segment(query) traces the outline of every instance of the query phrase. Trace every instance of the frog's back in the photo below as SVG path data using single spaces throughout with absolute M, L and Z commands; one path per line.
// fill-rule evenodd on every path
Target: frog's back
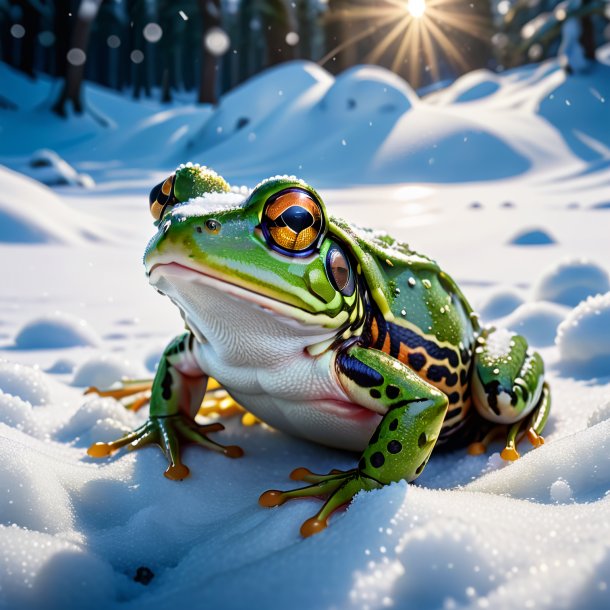
M 478 328 L 472 309 L 451 277 L 441 270 L 435 261 L 410 249 L 407 245 L 384 233 L 355 227 L 343 221 L 333 219 L 333 226 L 339 235 L 353 244 L 352 250 L 360 265 L 360 275 L 366 286 L 369 299 L 368 313 L 361 340 L 365 346 L 384 351 L 413 369 L 419 376 L 446 394 L 450 403 L 439 441 L 440 446 L 450 438 L 454 441 L 471 426 L 466 425 L 473 414 L 471 407 L 470 386 L 474 346 Z

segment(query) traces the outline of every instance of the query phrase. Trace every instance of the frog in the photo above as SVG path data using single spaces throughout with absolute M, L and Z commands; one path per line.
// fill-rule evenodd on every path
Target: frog
M 160 446 L 168 461 L 165 477 L 180 481 L 190 474 L 180 455 L 187 442 L 237 459 L 244 454 L 239 446 L 222 444 L 211 436 L 223 429 L 222 422 L 202 423 L 196 419 L 209 382 L 215 379 L 238 404 L 270 427 L 312 442 L 357 453 L 353 468 L 317 474 L 302 466 L 293 470 L 289 477 L 304 484 L 296 489 L 264 491 L 258 501 L 262 507 L 275 507 L 295 498 L 317 497 L 325 500 L 317 513 L 300 526 L 304 538 L 324 530 L 333 512 L 351 502 L 355 495 L 401 481 L 413 482 L 423 471 L 433 452 L 465 448 L 472 455 L 485 452 L 493 438 L 504 437 L 503 459 L 518 459 L 517 443 L 526 436 L 535 447 L 545 442 L 541 434 L 550 413 L 551 398 L 542 358 L 521 335 L 483 325 L 455 281 L 433 260 L 383 231 L 362 228 L 329 214 L 320 193 L 299 177 L 279 175 L 263 180 L 253 189 L 234 189 L 212 169 L 187 163 L 150 192 L 150 207 L 157 229 L 144 251 L 144 266 L 150 285 L 176 305 L 185 323 L 185 331 L 170 342 L 163 353 L 152 384 L 148 420 L 138 428 L 109 443 L 97 442 L 87 450 L 92 457 L 106 457 L 120 448 L 137 449 L 152 444 Z

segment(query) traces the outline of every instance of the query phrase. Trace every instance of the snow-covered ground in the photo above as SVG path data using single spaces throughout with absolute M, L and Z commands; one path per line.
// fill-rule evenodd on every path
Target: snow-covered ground
M 423 101 L 403 82 L 381 69 L 362 66 L 336 79 L 314 65 L 297 62 L 258 77 L 227 96 L 218 109 L 133 103 L 93 86 L 86 91 L 94 113 L 63 123 L 48 111 L 52 82 L 33 83 L 0 65 L 4 95 L 19 106 L 19 111 L 0 109 L 0 162 L 14 170 L 26 169 L 35 150 L 52 149 L 78 171 L 92 175 L 95 188 L 47 187 L 11 170 L 0 167 L 0 463 L 0 606 L 11 608 L 303 608 L 607 608 L 610 604 L 610 442 L 610 67 L 600 64 L 588 73 L 568 78 L 551 62 L 502 75 L 474 72 Z M 237 419 L 228 420 L 224 441 L 241 445 L 247 454 L 238 461 L 190 447 L 184 453 L 193 475 L 179 484 L 163 478 L 164 456 L 153 448 L 94 462 L 84 451 L 92 441 L 111 439 L 144 419 L 113 400 L 82 395 L 83 386 L 149 375 L 165 342 L 182 329 L 178 311 L 146 284 L 140 256 L 153 230 L 147 191 L 178 163 L 189 159 L 210 165 L 236 184 L 250 184 L 275 173 L 297 173 L 318 187 L 332 211 L 359 224 L 383 228 L 437 259 L 457 280 L 486 321 L 522 331 L 544 356 L 553 393 L 553 409 L 542 447 L 504 465 L 495 445 L 487 456 L 470 457 L 463 451 L 434 456 L 416 484 L 400 483 L 360 496 L 319 535 L 302 541 L 298 525 L 317 510 L 315 501 L 294 502 L 269 511 L 256 504 L 262 490 L 289 487 L 288 472 L 301 464 L 315 471 L 354 466 L 355 455 L 313 445 L 261 426 L 243 427 Z M 133 579 L 142 566 L 155 575 L 147 585 Z

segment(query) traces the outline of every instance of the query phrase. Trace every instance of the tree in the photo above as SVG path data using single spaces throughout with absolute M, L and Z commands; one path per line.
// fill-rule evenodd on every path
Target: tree
M 66 65 L 65 78 L 59 98 L 52 108 L 54 112 L 63 117 L 67 115 L 66 109 L 68 104 L 72 105 L 74 111 L 78 114 L 83 113 L 82 86 L 86 61 L 86 53 L 90 36 L 92 24 L 98 12 L 103 0 L 82 0 L 79 7 L 71 39 L 71 47 L 65 59 Z
M 211 49 L 209 38 L 210 34 L 216 29 L 220 30 L 222 24 L 220 0 L 199 0 L 199 7 L 202 23 L 201 53 L 200 74 L 198 94 L 198 102 L 202 103 L 217 104 L 217 98 L 216 85 L 218 65 L 218 54 Z

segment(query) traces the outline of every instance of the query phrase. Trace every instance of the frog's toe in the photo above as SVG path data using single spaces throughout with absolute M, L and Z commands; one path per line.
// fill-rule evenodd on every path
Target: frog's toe
M 537 448 L 544 444 L 544 438 L 535 431 L 533 427 L 530 427 L 526 433 L 528 439 L 533 446 Z
M 332 469 L 329 474 L 325 475 L 316 474 L 304 467 L 298 467 L 289 474 L 291 480 L 298 481 L 305 481 L 311 483 L 317 483 L 336 478 L 338 476 L 348 476 L 353 471 L 343 471 L 336 469 Z
M 242 448 L 234 445 L 226 446 L 210 439 L 205 435 L 214 432 L 224 430 L 224 426 L 219 423 L 200 425 L 190 420 L 180 420 L 177 424 L 179 432 L 186 440 L 211 450 L 221 453 L 230 458 L 238 458 L 243 456 L 244 452 Z
M 107 457 L 115 451 L 128 444 L 137 441 L 146 430 L 147 426 L 145 425 L 125 435 L 114 441 L 107 443 L 101 442 L 97 442 L 93 444 L 87 449 L 87 453 L 90 457 L 97 458 Z
M 507 461 L 515 461 L 520 458 L 520 454 L 514 446 L 507 446 L 502 450 L 501 454 L 501 458 Z
M 91 457 L 95 458 L 99 458 L 106 457 L 112 453 L 111 447 L 108 443 L 100 442 L 96 442 L 90 446 L 87 450 L 87 454 Z
M 312 517 L 303 523 L 300 529 L 300 533 L 304 538 L 309 537 L 322 531 L 327 527 L 327 520 L 321 520 L 316 517 Z
M 190 472 L 189 468 L 185 465 L 181 463 L 176 464 L 170 464 L 164 473 L 165 477 L 171 480 L 182 480 L 189 476 Z
M 267 508 L 279 506 L 291 499 L 313 497 L 326 498 L 325 503 L 317 514 L 302 524 L 301 533 L 305 538 L 321 531 L 325 528 L 332 513 L 339 508 L 349 503 L 358 492 L 364 489 L 371 489 L 379 485 L 371 480 L 367 483 L 359 474 L 357 470 L 351 470 L 346 472 L 338 471 L 333 474 L 325 475 L 315 475 L 305 468 L 299 468 L 292 472 L 292 479 L 312 482 L 312 485 L 288 491 L 268 490 L 259 497 L 259 504 Z
M 286 500 L 282 492 L 278 490 L 266 490 L 259 498 L 259 505 L 266 508 L 270 508 L 282 505 Z

